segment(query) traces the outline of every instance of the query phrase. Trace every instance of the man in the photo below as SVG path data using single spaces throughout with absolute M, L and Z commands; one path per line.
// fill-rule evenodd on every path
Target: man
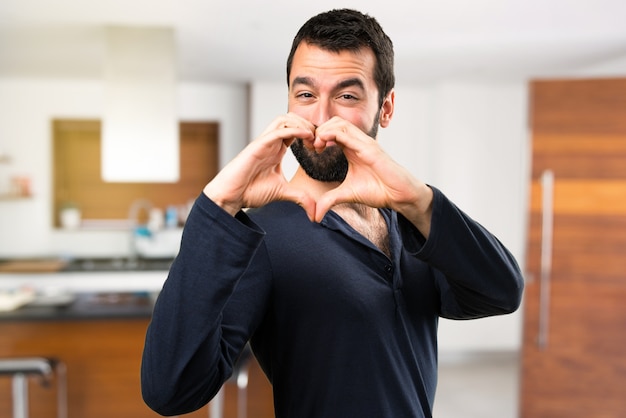
M 431 417 L 437 378 L 437 317 L 464 319 L 514 312 L 519 306 L 523 284 L 516 261 L 497 239 L 453 205 L 439 190 L 425 185 L 392 160 L 376 142 L 378 127 L 388 127 L 394 111 L 393 45 L 374 18 L 351 10 L 333 10 L 311 18 L 296 35 L 287 63 L 288 113 L 277 118 L 202 190 L 187 221 L 179 252 L 156 304 L 146 339 L 142 368 L 142 386 L 145 402 L 162 415 L 182 414 L 202 407 L 217 393 L 248 341 L 273 387 L 276 417 Z M 290 145 L 300 165 L 289 183 L 281 173 L 281 160 Z

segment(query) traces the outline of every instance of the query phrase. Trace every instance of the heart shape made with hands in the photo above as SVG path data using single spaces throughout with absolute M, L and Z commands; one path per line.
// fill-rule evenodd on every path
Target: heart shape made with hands
M 288 183 L 284 197 L 300 205 L 306 212 L 310 220 L 316 222 L 321 222 L 325 214 L 334 206 L 341 203 L 359 203 L 370 204 L 369 199 L 373 197 L 363 191 L 368 181 L 357 181 L 359 177 L 358 173 L 365 171 L 359 169 L 358 164 L 348 161 L 346 174 L 341 180 L 333 181 L 314 179 L 301 165 L 298 173 Z M 310 149 L 320 154 L 331 148 L 340 147 L 335 141 L 320 141 L 320 147 Z
M 302 145 L 298 145 L 299 151 L 293 150 L 300 164 L 300 170 L 288 184 L 289 193 L 284 197 L 295 202 L 304 208 L 310 220 L 316 222 L 320 222 L 328 211 L 337 203 L 344 203 L 342 199 L 341 189 L 349 175 L 351 165 L 349 161 L 344 165 L 347 159 L 343 147 L 338 144 L 335 137 L 327 137 L 326 141 L 316 132 L 319 128 L 315 127 L 310 138 L 300 138 Z M 341 160 L 336 161 L 343 168 L 338 172 L 346 171 L 340 180 L 331 177 L 321 178 L 324 174 L 313 174 L 310 170 L 315 170 L 314 164 L 311 160 L 315 156 L 300 154 L 311 164 L 307 170 L 307 163 L 300 160 L 297 155 L 303 152 L 302 148 L 318 155 L 331 152 L 335 154 L 333 158 L 342 153 L 343 164 Z M 346 201 L 350 201 L 349 196 L 342 196 Z M 332 185 L 329 189 L 321 185 Z M 293 144 L 290 140 L 289 145 Z
M 379 146 L 374 138 L 348 122 L 335 117 L 318 128 L 305 121 L 294 126 L 283 119 L 276 122 L 232 160 L 206 185 L 204 191 L 206 195 L 232 215 L 236 214 L 242 207 L 258 207 L 277 200 L 292 201 L 304 208 L 309 219 L 319 222 L 332 207 L 341 203 L 359 203 L 372 207 L 390 207 L 395 198 L 406 193 L 398 189 L 398 185 L 406 182 L 406 176 Z M 318 181 L 307 175 L 303 169 L 299 169 L 291 180 L 287 181 L 282 170 L 282 160 L 295 138 L 301 138 L 306 149 L 322 153 L 338 146 L 348 162 L 346 176 L 339 181 Z
M 358 203 L 373 207 L 388 207 L 392 200 L 392 196 L 398 196 L 405 193 L 398 191 L 398 185 L 407 180 L 405 171 L 384 152 L 373 135 L 340 118 L 333 118 L 319 127 L 314 127 L 302 141 L 303 146 L 310 151 L 322 154 L 338 146 L 347 161 L 347 171 L 343 180 L 334 183 L 330 189 L 310 181 L 313 176 L 296 175 L 289 184 L 298 190 L 293 192 L 298 196 L 294 201 L 304 208 L 311 220 L 319 222 L 328 210 L 340 203 Z M 315 195 L 310 197 L 309 191 Z

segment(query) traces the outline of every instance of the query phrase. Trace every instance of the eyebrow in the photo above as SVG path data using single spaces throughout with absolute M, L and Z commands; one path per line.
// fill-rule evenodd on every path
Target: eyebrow
M 365 86 L 362 80 L 358 78 L 352 78 L 344 80 L 337 85 L 337 89 L 343 89 L 349 87 L 354 87 L 354 86 L 358 87 L 362 90 L 365 90 Z
M 292 83 L 292 87 L 294 87 L 298 85 L 302 85 L 310 87 L 314 87 L 315 85 L 314 81 L 309 77 L 295 77 Z
M 349 87 L 354 87 L 354 86 L 358 87 L 362 90 L 365 90 L 365 86 L 362 80 L 358 78 L 350 78 L 345 80 L 344 80 L 339 83 L 335 86 L 334 90 L 340 90 Z M 292 88 L 298 85 L 302 85 L 310 87 L 315 87 L 316 83 L 309 77 L 297 77 L 293 79 Z

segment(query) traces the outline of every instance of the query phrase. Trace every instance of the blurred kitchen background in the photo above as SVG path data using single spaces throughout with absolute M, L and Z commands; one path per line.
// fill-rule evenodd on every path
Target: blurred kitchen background
M 141 402 L 138 386 L 138 363 L 150 308 L 176 252 L 189 206 L 209 179 L 286 108 L 285 61 L 295 32 L 309 16 L 334 7 L 355 7 L 376 17 L 394 42 L 396 54 L 396 111 L 391 126 L 379 133 L 382 146 L 420 179 L 437 187 L 508 246 L 528 276 L 524 307 L 513 315 L 472 321 L 440 323 L 441 372 L 435 417 L 617 417 L 626 415 L 624 342 L 618 338 L 626 334 L 626 257 L 626 3 L 620 0 L 474 0 L 269 2 L 176 0 L 94 1 L 3 0 L 0 4 L 0 298 L 0 360 L 17 356 L 57 357 L 67 365 L 69 417 L 154 416 Z M 248 416 L 267 416 L 269 388 L 253 362 L 249 366 Z M 55 396 L 31 380 L 30 407 L 34 416 L 54 416 Z M 0 375 L 0 411 L 11 409 L 11 384 Z M 225 414 L 235 417 L 237 386 L 233 381 L 226 392 Z M 289 155 L 283 168 L 288 177 L 296 167 Z M 207 416 L 206 408 L 193 416 Z M 93 387 L 96 376 L 103 386 Z

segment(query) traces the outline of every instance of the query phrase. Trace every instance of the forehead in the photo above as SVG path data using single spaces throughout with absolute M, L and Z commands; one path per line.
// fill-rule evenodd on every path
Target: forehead
M 337 52 L 326 50 L 314 45 L 303 42 L 299 45 L 294 54 L 290 76 L 290 87 L 293 83 L 293 80 L 298 77 L 306 77 L 321 82 L 330 82 L 337 81 L 348 78 L 360 78 L 366 84 L 373 83 L 374 77 L 375 57 L 372 50 L 368 48 L 362 48 L 356 51 L 344 50 Z

